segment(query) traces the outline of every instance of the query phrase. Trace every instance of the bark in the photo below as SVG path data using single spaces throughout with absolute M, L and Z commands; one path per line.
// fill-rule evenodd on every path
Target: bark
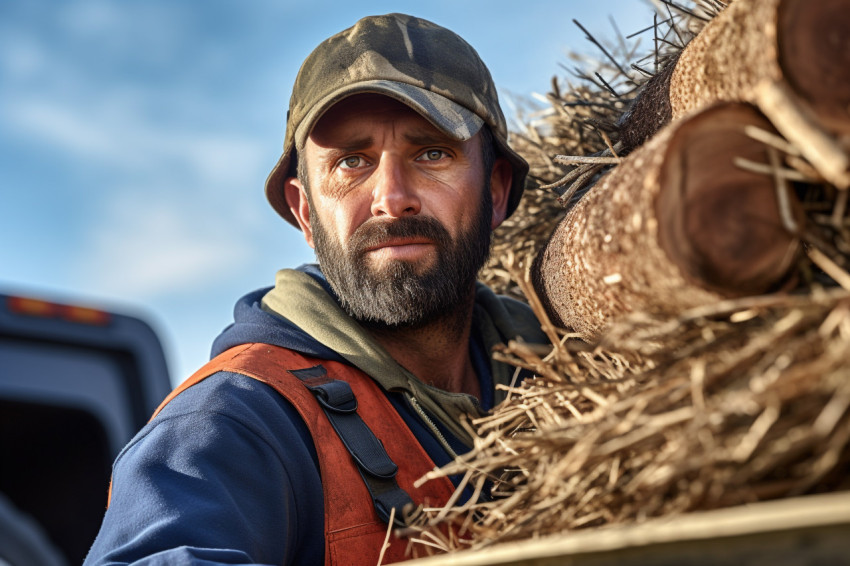
M 763 81 L 787 84 L 805 108 L 813 113 L 828 130 L 844 133 L 850 132 L 850 0 L 736 0 L 710 23 L 692 40 L 681 54 L 671 78 L 670 99 L 673 119 L 718 101 L 755 101 L 755 91 Z
M 628 150 L 652 136 L 664 124 L 720 101 L 745 101 L 758 105 L 785 137 L 800 147 L 804 154 L 829 181 L 842 188 L 850 187 L 850 161 L 846 154 L 850 141 L 850 0 L 735 0 L 706 26 L 668 66 L 647 84 L 620 126 L 620 136 Z M 773 115 L 776 104 L 765 98 L 775 98 L 776 92 L 782 95 L 782 113 Z M 819 147 L 812 147 L 812 139 L 826 141 Z

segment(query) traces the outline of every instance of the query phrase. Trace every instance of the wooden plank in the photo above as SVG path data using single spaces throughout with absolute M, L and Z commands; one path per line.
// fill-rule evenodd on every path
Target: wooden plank
M 516 565 L 547 566 L 564 565 L 577 566 L 652 565 L 767 564 L 782 566 L 815 564 L 850 565 L 850 493 L 832 493 L 759 503 L 745 506 L 650 520 L 638 525 L 608 527 L 579 531 L 535 540 L 507 543 L 476 551 L 467 551 L 404 562 L 411 566 L 505 566 Z

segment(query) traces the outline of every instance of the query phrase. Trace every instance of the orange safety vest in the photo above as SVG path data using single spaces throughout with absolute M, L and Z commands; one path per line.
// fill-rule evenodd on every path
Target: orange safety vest
M 220 371 L 242 374 L 270 385 L 291 403 L 303 419 L 311 434 L 318 456 L 324 496 L 325 565 L 373 566 L 377 564 L 388 527 L 375 510 L 372 498 L 358 470 L 357 465 L 313 395 L 301 381 L 289 371 L 322 365 L 329 377 L 349 383 L 357 402 L 357 413 L 383 445 L 391 460 L 398 465 L 396 480 L 400 488 L 407 492 L 417 505 L 443 507 L 454 492 L 454 486 L 446 477 L 432 480 L 417 488 L 412 484 L 436 466 L 374 380 L 357 368 L 337 362 L 311 358 L 284 348 L 266 344 L 254 343 L 231 348 L 214 358 L 172 392 L 154 413 L 154 418 L 164 406 L 183 390 Z M 404 560 L 407 543 L 392 535 L 382 562 L 387 564 Z

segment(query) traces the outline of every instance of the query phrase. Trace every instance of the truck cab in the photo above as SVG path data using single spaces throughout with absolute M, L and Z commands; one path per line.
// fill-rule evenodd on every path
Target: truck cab
M 0 564 L 18 566 L 81 564 L 98 531 L 106 506 L 111 464 L 124 445 L 141 428 L 172 387 L 161 342 L 150 326 L 138 317 L 88 307 L 0 293 Z

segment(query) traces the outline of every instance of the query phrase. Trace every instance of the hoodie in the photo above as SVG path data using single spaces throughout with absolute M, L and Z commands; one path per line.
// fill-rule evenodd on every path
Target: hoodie
M 269 386 L 243 375 L 220 371 L 178 395 L 123 448 L 114 465 L 111 503 L 85 564 L 189 565 L 238 564 L 324 564 L 323 495 L 315 446 L 303 421 L 292 406 Z M 251 292 L 235 304 L 234 320 L 213 343 L 212 357 L 236 345 L 258 342 L 285 347 L 313 357 L 354 365 L 373 377 L 437 466 L 444 465 L 470 448 L 470 439 L 458 421 L 460 413 L 482 414 L 498 399 L 495 384 L 511 382 L 513 369 L 491 361 L 488 353 L 494 343 L 520 336 L 533 343 L 546 341 L 526 305 L 494 294 L 481 284 L 477 289 L 470 352 L 482 388 L 481 400 L 432 388 L 402 368 L 340 308 L 333 293 L 316 265 L 278 272 L 275 287 Z

